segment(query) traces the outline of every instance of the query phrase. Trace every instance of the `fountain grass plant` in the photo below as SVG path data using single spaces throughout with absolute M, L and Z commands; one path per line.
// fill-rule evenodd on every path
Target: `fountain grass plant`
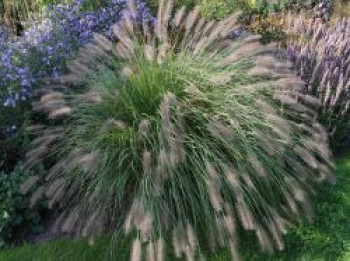
M 22 188 L 25 193 L 34 183 L 40 187 L 30 200 L 33 205 L 40 198 L 46 198 L 50 207 L 60 207 L 64 210 L 54 226 L 59 230 L 73 232 L 86 237 L 113 230 L 116 237 L 126 235 L 134 237 L 130 260 L 164 260 L 164 251 L 172 251 L 177 258 L 185 257 L 189 260 L 200 260 L 202 248 L 209 245 L 213 251 L 221 246 L 229 246 L 233 260 L 240 260 L 239 250 L 240 236 L 245 230 L 254 235 L 263 250 L 284 249 L 283 235 L 292 224 L 306 217 L 312 219 L 312 206 L 307 194 L 315 192 L 318 183 L 327 180 L 333 182 L 331 153 L 328 149 L 327 134 L 314 119 L 317 100 L 300 92 L 304 83 L 294 76 L 286 59 L 275 45 L 260 46 L 258 36 L 250 36 L 238 41 L 229 40 L 231 31 L 237 27 L 237 14 L 218 22 L 201 19 L 197 8 L 187 14 L 183 8 L 172 15 L 172 1 L 161 0 L 155 25 L 146 21 L 140 24 L 131 18 L 136 8 L 131 0 L 129 4 L 130 15 L 112 28 L 118 41 L 111 41 L 96 33 L 94 43 L 86 45 L 75 60 L 70 63 L 70 74 L 49 80 L 40 99 L 34 106 L 38 110 L 45 112 L 52 121 L 49 126 L 34 125 L 29 129 L 39 136 L 33 142 L 33 149 L 27 153 L 26 168 L 35 168 L 40 162 L 52 167 L 27 181 Z

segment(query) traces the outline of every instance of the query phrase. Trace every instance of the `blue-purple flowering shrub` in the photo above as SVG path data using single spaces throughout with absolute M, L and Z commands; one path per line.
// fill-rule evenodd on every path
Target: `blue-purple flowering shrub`
M 96 10 L 90 10 L 82 11 L 81 9 L 87 0 L 74 0 L 72 4 L 58 5 L 51 9 L 47 10 L 47 14 L 44 20 L 33 23 L 24 33 L 23 37 L 10 38 L 6 34 L 1 35 L 3 44 L 0 46 L 3 50 L 1 57 L 0 72 L 0 95 L 3 107 L 14 107 L 19 102 L 26 99 L 30 92 L 36 85 L 40 85 L 40 80 L 47 77 L 53 77 L 64 71 L 67 59 L 71 58 L 80 47 L 91 41 L 95 32 L 104 32 L 107 36 L 111 35 L 110 26 L 118 21 L 123 15 L 128 15 L 124 11 L 127 1 L 123 0 L 113 0 L 107 7 Z M 144 19 L 151 18 L 144 3 L 136 3 L 138 7 L 138 15 Z
M 2 28 L 0 28 L 0 49 L 1 53 L 0 72 L 0 94 L 2 106 L 7 107 L 14 107 L 20 100 L 25 101 L 28 93 L 28 87 L 34 83 L 33 77 L 30 69 L 25 63 L 23 58 L 26 56 L 28 48 L 23 41 L 17 39 L 17 37 L 13 38 Z
M 28 104 L 26 101 L 28 92 L 26 88 L 31 80 L 32 79 L 29 68 L 20 66 L 20 61 L 18 58 L 21 52 L 20 44 L 14 42 L 5 29 L 0 27 L 0 51 L 1 55 L 0 66 L 0 93 L 7 93 L 6 99 L 1 99 L 0 114 L 0 169 L 7 171 L 11 171 L 21 154 L 23 154 L 27 140 L 26 135 L 20 127 L 28 116 Z M 14 94 L 13 91 L 15 86 L 21 86 L 22 88 L 18 93 Z M 21 101 L 22 105 L 15 107 L 17 101 Z
M 6 148 L 13 148 L 17 152 L 21 151 L 20 144 L 22 143 L 19 138 L 14 138 L 25 119 L 23 112 L 30 112 L 30 99 L 34 94 L 37 87 L 41 86 L 43 79 L 57 76 L 66 71 L 66 62 L 83 46 L 91 41 L 95 32 L 102 33 L 107 36 L 111 36 L 110 27 L 122 17 L 129 15 L 125 10 L 127 0 L 112 0 L 107 2 L 100 8 L 94 10 L 86 7 L 87 0 L 74 0 L 69 4 L 62 4 L 49 7 L 39 20 L 26 25 L 26 29 L 21 37 L 9 35 L 4 28 L 0 28 L 0 113 L 1 117 L 0 128 L 0 141 L 7 146 L 2 146 L 2 155 L 11 155 L 12 159 L 20 156 L 16 153 L 8 152 Z M 133 18 L 152 19 L 145 4 L 136 0 L 137 15 Z M 17 140 L 16 145 L 6 142 L 10 140 Z M 0 167 L 2 161 L 0 157 Z

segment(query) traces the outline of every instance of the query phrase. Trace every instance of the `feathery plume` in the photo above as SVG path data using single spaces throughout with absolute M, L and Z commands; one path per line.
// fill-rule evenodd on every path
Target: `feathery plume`
M 130 261 L 141 261 L 141 243 L 139 239 L 140 238 L 136 238 L 133 243 L 131 254 L 131 256 Z

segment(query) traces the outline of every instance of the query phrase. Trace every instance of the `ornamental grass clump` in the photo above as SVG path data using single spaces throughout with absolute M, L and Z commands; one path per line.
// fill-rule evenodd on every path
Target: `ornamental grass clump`
M 317 97 L 321 105 L 319 112 L 320 121 L 324 124 L 331 135 L 334 142 L 337 146 L 343 142 L 350 130 L 349 120 L 350 92 L 350 19 L 345 18 L 330 26 L 327 25 L 318 20 L 309 22 L 301 16 L 296 18 L 289 16 L 287 23 L 288 34 L 293 35 L 298 35 L 298 38 L 291 38 L 288 48 L 288 54 L 293 64 L 296 71 L 306 83 L 304 88 L 304 92 Z
M 95 34 L 95 43 L 87 44 L 70 66 L 70 74 L 48 81 L 39 102 L 34 104 L 35 108 L 47 113 L 52 122 L 50 126 L 34 125 L 29 129 L 39 135 L 33 142 L 33 150 L 27 153 L 26 168 L 32 168 L 41 162 L 52 166 L 47 171 L 29 180 L 23 187 L 24 192 L 36 184 L 39 188 L 30 201 L 32 205 L 40 198 L 46 198 L 50 207 L 60 207 L 64 210 L 54 226 L 63 231 L 71 231 L 86 237 L 109 231 L 134 237 L 130 260 L 164 260 L 169 248 L 176 257 L 197 260 L 201 257 L 201 249 L 209 244 L 213 251 L 221 246 L 229 246 L 234 260 L 239 260 L 239 241 L 241 233 L 251 230 L 265 252 L 284 248 L 283 235 L 291 224 L 302 220 L 305 216 L 312 219 L 312 207 L 308 195 L 315 192 L 316 185 L 324 180 L 333 182 L 331 154 L 328 149 L 326 133 L 317 122 L 312 121 L 317 100 L 300 92 L 304 83 L 294 76 L 282 54 L 274 45 L 260 46 L 258 36 L 250 36 L 237 41 L 230 41 L 230 33 L 237 27 L 235 14 L 219 22 L 208 22 L 200 18 L 197 9 L 187 13 L 182 9 L 172 13 L 172 1 L 160 1 L 156 23 L 138 23 L 128 17 L 112 28 L 118 42 L 111 41 L 99 34 Z M 129 12 L 134 13 L 133 1 Z

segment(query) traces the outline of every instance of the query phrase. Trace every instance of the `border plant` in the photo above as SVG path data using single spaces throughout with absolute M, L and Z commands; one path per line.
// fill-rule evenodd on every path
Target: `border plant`
M 48 164 L 57 159 L 49 170 L 30 179 L 23 187 L 24 193 L 34 185 L 40 185 L 32 199 L 46 198 L 50 207 L 59 206 L 65 210 L 55 223 L 58 229 L 75 232 L 84 236 L 93 236 L 104 231 L 115 231 L 116 237 L 124 233 L 134 238 L 130 260 L 139 260 L 147 255 L 149 260 L 163 260 L 165 247 L 171 249 L 176 257 L 184 256 L 189 260 L 201 258 L 201 247 L 208 244 L 214 249 L 220 246 L 229 246 L 233 260 L 239 260 L 239 237 L 245 231 L 251 231 L 265 252 L 284 248 L 283 235 L 292 223 L 300 221 L 304 215 L 312 220 L 312 207 L 308 196 L 320 182 L 327 180 L 333 182 L 331 153 L 328 149 L 327 135 L 321 126 L 313 120 L 318 100 L 300 92 L 304 83 L 292 75 L 289 65 L 274 45 L 260 46 L 258 36 L 251 36 L 232 42 L 228 36 L 237 27 L 235 14 L 219 22 L 200 20 L 198 8 L 187 14 L 182 7 L 172 16 L 172 1 L 160 1 L 156 26 L 146 21 L 139 22 L 129 16 L 112 28 L 118 42 L 111 41 L 96 33 L 94 43 L 87 45 L 70 65 L 70 74 L 49 80 L 39 101 L 34 105 L 37 110 L 47 112 L 54 126 L 33 126 L 39 136 L 33 143 L 34 148 L 27 155 L 26 168 L 32 168 L 41 162 Z M 132 0 L 128 9 L 131 14 L 135 13 L 135 6 Z

